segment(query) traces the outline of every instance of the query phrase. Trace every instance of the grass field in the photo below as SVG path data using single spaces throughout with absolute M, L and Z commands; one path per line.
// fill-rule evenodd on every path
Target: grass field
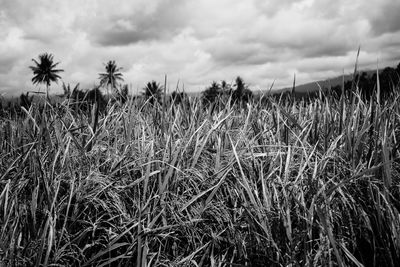
M 399 266 L 400 262 L 400 164 L 399 158 L 400 138 L 400 94 L 396 93 L 384 102 L 377 101 L 363 102 L 356 93 L 352 99 L 321 96 L 309 101 L 301 100 L 266 98 L 238 108 L 225 101 L 218 106 L 204 107 L 199 98 L 189 98 L 184 104 L 153 107 L 139 100 L 110 104 L 105 114 L 97 116 L 94 107 L 92 112 L 76 112 L 65 103 L 56 109 L 50 106 L 41 111 L 35 105 L 18 117 L 2 117 L 0 123 L 0 224 L 0 258 L 2 265 L 31 266 L 341 266 Z

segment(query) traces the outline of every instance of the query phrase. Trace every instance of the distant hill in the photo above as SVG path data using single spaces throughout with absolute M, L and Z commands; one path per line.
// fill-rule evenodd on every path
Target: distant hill
M 295 90 L 296 93 L 303 94 L 318 91 L 321 89 L 333 87 L 340 85 L 341 86 L 343 82 L 343 78 L 344 78 L 344 82 L 351 81 L 353 78 L 353 74 L 347 74 L 343 76 L 339 76 L 332 78 L 328 78 L 330 79 L 316 81 L 304 84 L 298 85 L 296 85 Z M 285 92 L 290 92 L 292 89 L 292 87 L 289 87 L 277 90 L 270 92 L 274 94 L 279 94 Z M 372 76 L 377 71 L 375 70 L 360 70 L 359 73 L 361 73 L 366 72 L 368 76 Z M 379 72 L 383 72 L 383 69 L 380 69 Z

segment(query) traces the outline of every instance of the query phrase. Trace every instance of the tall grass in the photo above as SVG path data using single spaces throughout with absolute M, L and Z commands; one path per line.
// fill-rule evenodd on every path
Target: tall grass
M 302 100 L 278 100 L 267 97 L 240 110 L 228 102 L 220 104 L 218 109 L 204 107 L 199 99 L 190 99 L 182 104 L 169 107 L 157 104 L 153 106 L 131 99 L 124 105 L 109 105 L 107 114 L 101 116 L 97 111 L 76 113 L 65 104 L 62 110 L 41 110 L 33 106 L 17 119 L 2 118 L 0 126 L 1 153 L 0 162 L 0 261 L 6 265 L 34 266 L 59 265 L 96 266 L 322 266 L 395 266 L 400 265 L 399 169 L 400 108 L 397 104 L 399 93 L 384 103 L 365 103 L 356 93 L 352 99 L 322 96 L 309 102 Z

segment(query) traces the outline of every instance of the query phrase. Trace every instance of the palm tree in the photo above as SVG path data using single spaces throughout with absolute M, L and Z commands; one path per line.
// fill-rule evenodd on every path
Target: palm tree
M 99 74 L 100 84 L 102 86 L 106 86 L 107 88 L 108 96 L 109 94 L 108 90 L 110 86 L 112 90 L 113 89 L 117 90 L 118 81 L 125 81 L 122 77 L 122 73 L 120 72 L 123 68 L 118 68 L 114 60 L 113 61 L 109 60 L 105 65 L 104 63 L 106 72 L 105 73 L 101 73 Z
M 185 100 L 183 99 L 187 99 L 187 94 L 185 92 L 181 92 L 176 91 L 172 92 L 171 99 L 174 104 L 179 104 L 183 102 Z
M 231 85 L 229 84 L 224 80 L 222 80 L 221 83 L 221 89 L 225 92 L 230 90 L 231 89 Z
M 62 79 L 61 78 L 58 74 L 59 73 L 65 71 L 61 69 L 56 69 L 57 65 L 61 62 L 54 63 L 53 60 L 53 54 L 44 53 L 39 55 L 39 61 L 32 59 L 32 60 L 35 64 L 35 66 L 29 66 L 29 67 L 33 72 L 34 76 L 32 79 L 33 85 L 42 83 L 46 84 L 46 96 L 49 101 L 49 88 L 51 84 L 51 82 L 56 82 L 57 84 L 58 79 Z
M 147 100 L 148 99 L 149 99 L 149 103 L 153 104 L 155 100 L 156 101 L 160 101 L 160 98 L 162 94 L 163 88 L 160 84 L 153 80 L 152 82 L 148 82 L 145 88 L 143 88 L 143 94 Z
M 246 88 L 246 85 L 242 78 L 239 75 L 236 79 L 236 88 L 237 86 L 236 90 L 238 95 L 241 96 Z
M 216 99 L 220 96 L 221 92 L 221 87 L 217 82 L 213 81 L 210 87 L 207 88 L 202 94 L 203 100 L 203 104 L 206 105 L 210 104 L 216 101 Z
M 235 83 L 236 89 L 233 93 L 232 98 L 232 100 L 241 105 L 242 105 L 242 102 L 246 103 L 250 101 L 253 96 L 253 94 L 252 92 L 245 83 L 243 79 L 239 76 L 236 79 Z

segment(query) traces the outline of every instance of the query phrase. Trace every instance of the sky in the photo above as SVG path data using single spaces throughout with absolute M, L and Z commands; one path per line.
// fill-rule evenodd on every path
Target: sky
M 31 90 L 44 90 L 45 85 L 33 86 L 31 81 L 33 74 L 28 67 L 33 65 L 32 59 L 45 52 L 51 53 L 64 71 L 60 82 L 51 86 L 52 93 L 61 92 L 60 86 L 62 82 L 74 86 L 79 82 L 81 88 L 90 88 L 99 83 L 99 73 L 104 72 L 104 63 L 113 59 L 122 70 L 123 76 L 133 93 L 140 92 L 147 82 L 154 80 L 163 84 L 165 74 L 168 79 L 168 91 L 174 91 L 179 81 L 179 87 L 191 92 L 204 90 L 213 81 L 225 80 L 229 83 L 233 82 L 236 76 L 241 76 L 253 91 L 268 89 L 273 83 L 275 89 L 291 86 L 295 74 L 297 84 L 324 79 L 351 72 L 355 64 L 358 47 L 361 47 L 358 67 L 369 69 L 387 66 L 396 66 L 400 60 L 400 1 L 396 0 L 298 0 L 105 0 L 0 0 L 0 95 L 15 95 Z

